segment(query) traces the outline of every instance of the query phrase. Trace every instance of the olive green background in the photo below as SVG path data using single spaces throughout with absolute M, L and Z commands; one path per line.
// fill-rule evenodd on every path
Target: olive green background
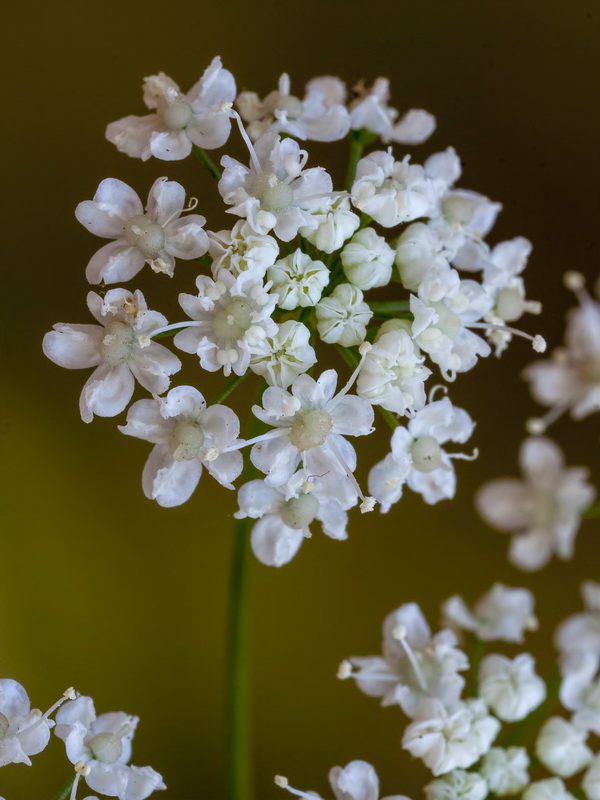
M 62 370 L 42 357 L 41 338 L 55 321 L 88 322 L 84 266 L 101 242 L 79 226 L 72 213 L 78 201 L 91 198 L 100 180 L 111 175 L 132 184 L 143 198 L 157 176 L 181 180 L 215 230 L 235 221 L 224 214 L 215 187 L 196 161 L 139 163 L 118 152 L 103 137 L 106 123 L 130 113 L 142 113 L 141 78 L 163 70 L 187 90 L 217 53 L 243 88 L 267 93 L 286 69 L 298 94 L 308 78 L 329 72 L 352 82 L 389 75 L 397 108 L 424 107 L 438 116 L 438 129 L 429 142 L 413 151 L 415 160 L 453 144 L 464 160 L 462 184 L 505 203 L 490 242 L 525 234 L 535 245 L 526 278 L 530 297 L 544 301 L 544 316 L 522 322 L 557 345 L 571 297 L 561 286 L 562 271 L 578 268 L 594 279 L 599 271 L 600 169 L 599 56 L 600 2 L 480 1 L 362 2 L 304 1 L 148 3 L 10 4 L 4 19 L 2 323 L 2 509 L 0 635 L 0 675 L 22 681 L 36 706 L 48 707 L 69 684 L 95 697 L 98 713 L 120 709 L 142 716 L 134 744 L 134 763 L 159 769 L 168 784 L 165 800 L 223 799 L 223 651 L 234 495 L 205 475 L 193 499 L 183 507 L 165 511 L 143 497 L 140 472 L 150 447 L 115 430 L 125 419 L 81 422 L 76 402 L 87 372 Z M 293 785 L 327 794 L 328 768 L 360 757 L 372 762 L 382 777 L 382 793 L 419 797 L 428 773 L 399 749 L 404 718 L 334 677 L 342 657 L 378 653 L 382 618 L 403 602 L 417 600 L 436 626 L 440 601 L 458 591 L 472 601 L 497 580 L 533 588 L 542 628 L 530 645 L 549 665 L 552 626 L 579 606 L 578 585 L 582 578 L 600 578 L 598 522 L 585 523 L 571 564 L 554 562 L 543 572 L 526 577 L 506 561 L 507 538 L 488 530 L 472 509 L 473 493 L 484 479 L 517 472 L 516 457 L 525 418 L 536 411 L 518 372 L 534 357 L 526 343 L 516 341 L 500 363 L 492 357 L 456 381 L 450 396 L 478 420 L 474 442 L 482 453 L 477 463 L 458 463 L 458 498 L 431 508 L 409 492 L 388 516 L 352 514 L 348 542 L 330 541 L 317 530 L 291 564 L 278 570 L 252 563 L 253 679 L 257 800 L 284 796 L 272 783 L 274 773 L 286 774 Z M 71 772 L 60 742 L 54 741 L 32 766 L 10 765 L 0 771 L 0 794 L 8 800 L 51 799 Z M 566 419 L 552 430 L 572 464 L 591 463 L 598 483 L 598 416 L 577 425 Z M 194 267 L 181 262 L 172 281 L 146 271 L 138 282 L 152 307 L 177 320 L 176 293 L 193 288 Z M 341 181 L 347 144 L 309 146 L 309 166 L 324 165 Z M 380 423 L 376 436 L 358 444 L 363 474 L 387 449 L 388 433 Z M 176 383 L 193 382 L 210 398 L 221 380 L 201 374 L 191 356 Z M 246 423 L 251 390 L 242 389 L 233 404 Z M 244 157 L 237 133 L 226 151 Z

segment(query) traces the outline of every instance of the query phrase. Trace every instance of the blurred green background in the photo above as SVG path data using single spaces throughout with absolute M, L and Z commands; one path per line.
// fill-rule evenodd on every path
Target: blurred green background
M 90 198 L 103 177 L 120 177 L 143 196 L 160 174 L 182 181 L 215 231 L 234 221 L 223 213 L 215 187 L 196 162 L 138 162 L 118 153 L 103 137 L 106 123 L 142 109 L 141 78 L 163 70 L 187 91 L 217 53 L 242 88 L 267 93 L 285 69 L 298 95 L 307 79 L 320 74 L 337 74 L 348 82 L 390 76 L 395 107 L 425 107 L 439 118 L 431 141 L 413 151 L 415 160 L 453 144 L 464 161 L 463 187 L 482 191 L 505 206 L 489 242 L 525 235 L 535 244 L 526 279 L 529 297 L 544 302 L 544 316 L 523 323 L 557 345 L 562 336 L 564 311 L 573 301 L 560 282 L 564 269 L 580 269 L 593 279 L 598 274 L 600 205 L 599 2 L 498 1 L 334 2 L 330 0 L 172 3 L 147 0 L 143 3 L 51 4 L 10 3 L 4 17 L 3 285 L 2 500 L 2 602 L 0 606 L 0 675 L 22 681 L 36 706 L 46 708 L 71 684 L 95 698 L 98 712 L 122 709 L 143 717 L 134 744 L 134 763 L 159 769 L 170 788 L 159 797 L 176 800 L 223 798 L 223 649 L 234 496 L 205 476 L 194 498 L 184 507 L 165 511 L 143 497 L 140 474 L 149 445 L 120 435 L 115 420 L 96 419 L 89 427 L 78 418 L 77 399 L 88 372 L 62 370 L 42 357 L 41 338 L 54 322 L 88 322 L 84 266 L 100 243 L 77 223 L 72 212 L 79 201 Z M 536 411 L 518 374 L 534 353 L 518 340 L 500 362 L 492 358 L 457 380 L 451 398 L 477 419 L 475 442 L 482 454 L 477 463 L 458 463 L 458 499 L 430 508 L 409 492 L 388 516 L 353 514 L 347 543 L 332 542 L 318 532 L 291 564 L 277 571 L 254 562 L 252 580 L 256 799 L 283 797 L 271 780 L 275 773 L 287 775 L 293 785 L 327 794 L 328 768 L 360 757 L 372 762 L 382 778 L 382 793 L 418 796 L 428 773 L 399 748 L 404 719 L 334 677 L 341 658 L 379 652 L 381 621 L 399 603 L 417 599 L 436 626 L 440 601 L 457 591 L 473 601 L 496 579 L 535 590 L 542 627 L 530 646 L 549 663 L 553 624 L 579 607 L 578 584 L 582 578 L 600 578 L 598 523 L 585 523 L 571 564 L 554 562 L 540 574 L 522 576 L 506 560 L 507 539 L 490 531 L 472 510 L 473 493 L 484 479 L 515 472 L 524 419 Z M 71 772 L 60 741 L 34 759 L 34 769 L 12 764 L 0 772 L 0 794 L 8 800 L 51 799 Z M 566 419 L 552 430 L 572 464 L 592 463 L 599 483 L 597 416 L 577 425 Z M 180 262 L 174 281 L 145 272 L 139 282 L 151 306 L 176 320 L 176 293 L 193 288 L 194 268 Z M 340 180 L 345 168 L 346 144 L 310 146 L 310 166 L 324 165 Z M 369 445 L 358 442 L 364 468 L 386 452 L 389 433 L 381 426 Z M 210 398 L 220 381 L 199 373 L 191 356 L 178 382 L 194 382 Z M 247 417 L 245 392 L 232 405 Z M 228 152 L 243 155 L 236 135 Z

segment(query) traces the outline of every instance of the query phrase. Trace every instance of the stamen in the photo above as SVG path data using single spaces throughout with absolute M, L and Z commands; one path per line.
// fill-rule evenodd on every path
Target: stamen
M 76 774 L 71 790 L 70 796 L 70 800 L 75 800 L 77 792 L 79 782 L 81 775 L 77 770 L 77 765 L 75 768 Z
M 150 336 L 150 340 L 151 339 L 160 334 L 174 330 L 189 327 L 198 326 L 202 324 L 200 321 L 185 321 L 171 324 L 154 330 Z M 142 344 L 142 340 L 147 337 L 141 336 L 138 341 L 143 348 L 148 345 Z
M 347 660 L 343 660 L 340 664 L 337 673 L 337 679 L 344 680 L 352 676 L 352 664 Z
M 253 445 L 260 442 L 287 435 L 289 429 L 285 428 L 276 428 L 249 440 L 242 440 L 229 446 L 220 452 L 224 453 L 238 450 L 244 447 Z
M 398 683 L 398 676 L 390 673 L 379 673 L 368 671 L 363 674 L 359 671 L 355 671 L 350 661 L 345 660 L 340 663 L 337 673 L 337 678 L 341 680 L 345 680 L 349 678 L 356 680 L 365 679 L 371 679 L 383 682 Z
M 289 786 L 288 780 L 286 777 L 277 775 L 274 779 L 276 785 L 301 798 L 305 798 L 307 800 L 314 800 L 314 795 L 311 795 L 306 792 L 300 791 Z
M 346 384 L 332 400 L 329 406 L 330 409 L 334 408 L 340 398 L 347 394 L 355 382 L 362 367 L 367 354 L 372 349 L 372 345 L 365 340 L 358 348 L 361 358 Z
M 496 330 L 503 331 L 528 340 L 532 342 L 533 349 L 537 352 L 542 353 L 546 351 L 546 343 L 543 337 L 539 334 L 534 336 L 509 326 L 490 323 L 483 323 L 472 323 L 467 326 L 470 329 Z
M 543 416 L 539 418 L 532 418 L 528 419 L 525 426 L 528 433 L 532 435 L 543 435 L 549 426 L 555 422 L 567 410 L 568 405 L 553 407 Z
M 435 399 L 435 395 L 440 391 L 446 396 L 448 393 L 448 389 L 445 385 L 437 384 L 431 388 L 430 392 L 428 396 L 428 403 L 432 403 Z
M 184 213 L 190 212 L 196 208 L 198 204 L 198 199 L 195 197 L 190 197 L 188 200 L 188 205 L 182 209 L 173 211 L 169 217 L 160 225 L 164 230 L 170 223 L 174 219 Z
M 407 635 L 407 630 L 405 626 L 401 624 L 395 626 L 392 632 L 392 636 L 400 643 L 404 650 L 416 676 L 420 686 L 423 691 L 427 691 L 427 684 L 417 661 L 414 651 L 406 639 Z
M 19 731 L 20 734 L 25 733 L 29 733 L 39 726 L 43 722 L 56 710 L 65 702 L 68 700 L 75 700 L 79 695 L 73 687 L 69 687 L 63 694 L 63 696 L 50 707 L 44 714 L 40 714 L 40 717 L 29 727 Z
M 477 459 L 479 455 L 479 452 L 478 448 L 474 448 L 471 455 L 464 453 L 446 453 L 448 459 L 473 461 Z
M 240 116 L 232 107 L 229 111 L 230 116 L 236 119 L 241 135 L 250 153 L 250 158 L 254 171 L 261 175 L 263 171 L 261 165 L 253 145 L 246 131 Z

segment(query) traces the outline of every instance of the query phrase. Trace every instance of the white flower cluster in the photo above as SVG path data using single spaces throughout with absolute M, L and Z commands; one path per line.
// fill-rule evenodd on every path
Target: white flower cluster
M 584 467 L 565 467 L 562 452 L 557 444 L 543 435 L 550 424 L 568 410 L 574 420 L 579 420 L 600 409 L 600 305 L 592 299 L 585 289 L 583 276 L 573 271 L 565 274 L 565 284 L 577 294 L 580 305 L 568 313 L 565 346 L 555 349 L 549 359 L 534 362 L 524 370 L 524 376 L 530 383 L 531 393 L 536 401 L 551 408 L 545 416 L 528 420 L 527 427 L 531 436 L 522 443 L 519 458 L 524 480 L 509 478 L 491 481 L 481 487 L 476 498 L 477 509 L 485 521 L 500 531 L 519 534 L 511 541 L 509 557 L 513 564 L 525 571 L 537 570 L 546 565 L 553 555 L 564 560 L 573 557 L 575 540 L 584 512 L 588 511 L 596 496 L 596 489 L 588 482 L 589 470 Z
M 383 629 L 383 656 L 354 657 L 341 663 L 337 677 L 354 679 L 363 693 L 380 698 L 383 706 L 398 705 L 409 719 L 402 740 L 403 749 L 422 760 L 436 778 L 425 787 L 426 800 L 485 800 L 491 793 L 495 797 L 521 796 L 526 800 L 572 798 L 564 783 L 585 769 L 580 789 L 589 800 L 600 799 L 600 753 L 593 750 L 588 740 L 591 733 L 600 736 L 600 584 L 588 582 L 582 587 L 587 611 L 567 618 L 557 629 L 555 640 L 560 653 L 560 702 L 573 717 L 547 716 L 556 698 L 546 695 L 552 691 L 536 673 L 533 655 L 525 652 L 512 657 L 499 653 L 482 653 L 488 642 L 521 643 L 525 632 L 536 627 L 531 592 L 497 584 L 470 609 L 459 596 L 451 598 L 441 606 L 446 627 L 433 635 L 419 607 L 414 602 L 402 606 L 386 618 Z M 375 772 L 363 762 L 355 762 L 334 775 L 346 775 L 348 798 L 378 797 L 377 790 L 359 792 L 369 776 L 377 788 Z M 533 757 L 552 777 L 532 781 L 529 772 Z M 465 671 L 469 670 L 474 696 L 464 697 Z M 460 633 L 466 631 L 471 657 L 458 645 Z M 526 741 L 532 731 L 533 741 Z
M 277 89 L 263 98 L 248 90 L 237 95 L 233 76 L 216 57 L 187 95 L 163 72 L 145 79 L 143 93 L 148 116 L 128 116 L 109 125 L 105 134 L 122 152 L 139 159 L 179 160 L 194 152 L 209 169 L 228 212 L 238 218 L 230 230 L 208 231 L 182 185 L 163 176 L 154 182 L 145 207 L 135 191 L 118 179 L 102 180 L 93 199 L 78 205 L 76 218 L 95 235 L 109 240 L 91 259 L 85 273 L 90 284 L 120 284 L 137 277 L 147 263 L 153 271 L 173 277 L 178 258 L 203 269 L 195 278 L 196 293 L 181 292 L 178 302 L 188 318 L 170 325 L 162 314 L 148 309 L 142 291 L 117 287 L 88 295 L 88 306 L 98 324 L 57 324 L 44 340 L 44 353 L 57 364 L 71 369 L 95 367 L 80 396 L 82 420 L 119 415 L 131 402 L 137 381 L 152 397 L 134 401 L 120 430 L 154 445 L 143 472 L 143 492 L 164 507 L 176 506 L 190 499 L 204 468 L 228 489 L 243 471 L 242 447 L 251 447 L 250 460 L 265 478 L 247 481 L 239 488 L 237 517 L 256 519 L 252 536 L 253 551 L 263 563 L 280 566 L 292 558 L 316 519 L 331 538 L 346 539 L 348 510 L 356 505 L 368 512 L 379 502 L 384 512 L 400 499 L 405 484 L 431 504 L 455 495 L 454 459 L 475 457 L 446 447 L 467 442 L 475 426 L 467 412 L 424 387 L 435 366 L 448 382 L 490 353 L 490 341 L 500 354 L 513 333 L 529 337 L 540 351 L 544 341 L 508 327 L 527 311 L 539 312 L 539 304 L 526 301 L 521 274 L 532 246 L 523 237 L 489 247 L 484 240 L 501 208 L 483 195 L 456 187 L 462 167 L 452 147 L 418 164 L 388 148 L 363 152 L 379 138 L 387 146 L 425 142 L 436 126 L 430 113 L 414 109 L 401 116 L 389 103 L 389 81 L 379 77 L 371 88 L 356 85 L 351 100 L 341 80 L 328 76 L 309 81 L 303 100 L 291 94 L 290 77 L 282 74 Z M 358 457 L 346 437 L 371 434 L 375 408 L 392 427 L 391 452 L 371 470 L 366 495 L 354 476 Z M 351 139 L 352 158 L 347 186 L 337 190 L 325 167 L 306 167 L 309 156 L 297 140 L 331 141 Z M 178 351 L 197 356 L 201 369 L 231 378 L 214 400 L 206 402 L 199 386 L 169 386 L 182 362 L 164 343 L 169 336 Z M 241 439 L 238 416 L 221 402 L 247 375 L 259 375 L 262 405 L 254 405 L 255 431 Z M 354 372 L 337 394 L 338 374 L 332 368 L 313 378 L 322 345 L 334 345 Z M 223 154 L 218 169 L 206 151 L 224 146 L 236 124 L 249 151 L 248 164 Z M 368 301 L 366 292 L 386 286 L 393 290 L 388 301 Z
M 92 698 L 79 695 L 72 687 L 45 713 L 31 707 L 27 692 L 16 680 L 0 678 L 0 767 L 13 763 L 24 763 L 31 766 L 30 756 L 39 754 L 48 745 L 52 728 L 57 736 L 65 742 L 67 757 L 74 766 L 75 773 L 69 798 L 75 800 L 79 781 L 82 776 L 93 791 L 122 800 L 144 800 L 154 791 L 166 788 L 160 775 L 150 767 L 136 767 L 128 764 L 131 757 L 132 741 L 139 719 L 121 712 L 96 715 Z M 55 712 L 55 719 L 49 718 Z

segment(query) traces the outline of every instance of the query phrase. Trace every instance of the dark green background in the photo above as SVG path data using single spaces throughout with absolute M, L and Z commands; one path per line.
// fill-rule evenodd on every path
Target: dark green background
M 600 3 L 590 2 L 353 2 L 225 2 L 169 3 L 150 0 L 144 3 L 10 4 L 5 12 L 3 90 L 3 275 L 2 508 L 5 519 L 1 543 L 0 674 L 23 682 L 36 706 L 47 707 L 70 683 L 96 699 L 98 712 L 122 709 L 143 717 L 134 745 L 134 763 L 159 769 L 169 786 L 164 800 L 220 799 L 223 795 L 222 698 L 225 613 L 234 496 L 206 476 L 194 498 L 182 509 L 164 510 L 142 497 L 141 471 L 149 446 L 118 434 L 115 420 L 97 420 L 88 427 L 79 418 L 76 400 L 88 372 L 62 370 L 42 358 L 41 338 L 55 321 L 88 322 L 84 266 L 99 243 L 76 222 L 72 212 L 79 201 L 91 198 L 100 180 L 112 175 L 132 184 L 142 197 L 160 174 L 182 180 L 215 230 L 227 224 L 215 187 L 194 161 L 140 163 L 120 154 L 102 137 L 106 123 L 130 113 L 142 113 L 141 79 L 162 69 L 187 90 L 217 53 L 243 88 L 267 93 L 286 69 L 297 92 L 313 75 L 337 74 L 348 82 L 388 75 L 397 108 L 424 107 L 438 116 L 438 128 L 430 142 L 414 151 L 416 160 L 453 144 L 465 162 L 462 184 L 505 203 L 490 242 L 525 234 L 535 244 L 527 276 L 530 298 L 544 300 L 544 317 L 523 323 L 558 344 L 570 296 L 561 286 L 561 272 L 574 267 L 595 278 L 599 263 L 600 176 L 598 87 Z M 582 577 L 599 579 L 598 523 L 586 523 L 572 564 L 553 563 L 542 573 L 524 577 L 506 563 L 506 539 L 489 531 L 472 510 L 472 494 L 484 478 L 515 472 L 524 419 L 535 411 L 518 373 L 533 355 L 525 343 L 515 342 L 501 363 L 491 358 L 457 381 L 451 396 L 477 419 L 475 442 L 483 454 L 475 464 L 460 463 L 457 501 L 430 508 L 410 493 L 387 517 L 353 515 L 348 542 L 338 544 L 317 533 L 291 564 L 278 571 L 253 563 L 253 642 L 256 799 L 283 797 L 271 781 L 275 772 L 289 776 L 292 785 L 325 793 L 328 768 L 359 757 L 373 762 L 382 777 L 382 794 L 403 793 L 417 798 L 428 773 L 399 749 L 404 718 L 334 678 L 338 662 L 346 656 L 378 652 L 382 617 L 403 602 L 417 599 L 436 625 L 439 602 L 457 591 L 474 600 L 496 579 L 535 590 L 543 629 L 531 643 L 547 660 L 553 624 L 578 606 L 577 586 Z M 71 771 L 60 742 L 56 741 L 29 768 L 13 764 L 0 772 L 0 793 L 9 800 L 51 799 Z M 598 464 L 598 417 L 577 425 L 565 420 L 552 431 L 572 462 Z M 152 306 L 177 319 L 175 293 L 191 290 L 194 270 L 181 262 L 174 281 L 147 273 L 138 283 Z M 310 161 L 343 176 L 346 144 L 310 146 Z M 192 358 L 176 382 L 191 381 L 210 397 L 220 382 L 198 372 Z M 362 450 L 364 465 L 384 456 L 388 434 L 383 428 Z M 236 135 L 228 152 L 243 154 Z

